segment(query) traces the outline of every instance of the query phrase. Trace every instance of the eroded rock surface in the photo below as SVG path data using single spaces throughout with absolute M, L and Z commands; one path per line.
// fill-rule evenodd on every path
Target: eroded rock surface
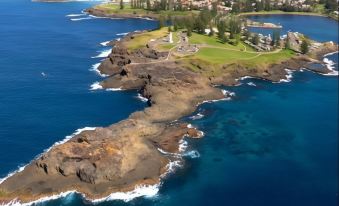
M 236 79 L 245 76 L 251 76 L 276 81 L 285 78 L 287 73 L 285 69 L 300 69 L 314 60 L 301 55 L 291 59 L 283 63 L 260 69 L 256 68 L 243 68 L 238 65 L 224 65 L 225 72 L 220 76 L 208 77 L 189 70 L 181 61 L 166 60 L 168 53 L 157 51 L 147 47 L 140 49 L 129 51 L 124 47 L 124 43 L 132 36 L 128 36 L 120 42 L 116 42 L 111 54 L 103 62 L 99 68 L 100 72 L 111 76 L 100 83 L 103 88 L 137 89 L 143 97 L 147 98 L 149 106 L 145 109 L 131 114 L 129 118 L 105 128 L 97 128 L 92 131 L 84 131 L 75 136 L 65 143 L 54 147 L 29 164 L 24 170 L 5 180 L 0 186 L 0 202 L 7 202 L 15 198 L 23 202 L 31 201 L 36 199 L 65 191 L 74 190 L 84 194 L 90 199 L 101 198 L 118 191 L 128 191 L 141 184 L 147 185 L 159 183 L 161 177 L 166 171 L 166 165 L 175 158 L 159 152 L 176 153 L 179 149 L 179 142 L 184 136 L 199 137 L 199 132 L 192 128 L 188 128 L 186 123 L 176 120 L 193 112 L 199 104 L 205 101 L 225 98 L 220 89 L 215 88 L 213 84 L 233 85 L 238 83 Z M 315 52 L 318 58 L 327 52 L 335 51 L 338 47 L 334 45 Z

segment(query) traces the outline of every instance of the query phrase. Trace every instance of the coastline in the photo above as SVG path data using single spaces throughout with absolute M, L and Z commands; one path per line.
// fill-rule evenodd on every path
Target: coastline
M 170 127 L 176 120 L 193 112 L 198 107 L 184 108 L 188 105 L 192 104 L 197 105 L 207 101 L 214 101 L 213 97 L 220 100 L 225 98 L 221 91 L 213 87 L 218 83 L 225 85 L 233 85 L 237 83 L 236 78 L 240 78 L 244 75 L 258 75 L 257 78 L 261 78 L 275 82 L 277 80 L 289 74 L 278 65 L 273 67 L 271 76 L 261 76 L 255 73 L 247 73 L 243 70 L 236 74 L 232 74 L 230 78 L 220 80 L 216 78 L 211 80 L 201 77 L 193 72 L 189 72 L 179 68 L 181 65 L 175 62 L 168 62 L 168 65 L 160 65 L 166 67 L 158 73 L 160 67 L 155 67 L 150 69 L 145 67 L 125 64 L 123 68 L 103 67 L 99 68 L 100 74 L 112 75 L 99 85 L 106 89 L 118 88 L 127 89 L 138 89 L 144 98 L 148 99 L 152 106 L 144 111 L 133 113 L 126 122 L 130 120 L 137 125 L 141 125 L 146 124 L 146 129 L 154 124 L 159 124 L 159 127 Z M 188 125 L 177 125 L 165 132 L 170 133 L 167 138 L 161 139 L 155 139 L 160 134 L 164 134 L 163 128 L 157 128 L 151 133 L 145 132 L 146 139 L 155 144 L 153 149 L 162 150 L 175 153 L 179 151 L 180 141 L 185 136 L 189 134 L 193 137 L 199 132 L 197 130 L 189 130 Z M 176 97 L 181 97 L 189 94 L 192 90 L 196 90 L 189 100 L 185 99 L 178 102 L 181 107 L 182 111 L 172 116 L 173 109 L 167 110 L 171 105 L 165 105 L 166 107 L 160 105 Z M 85 142 L 87 141 L 83 137 L 100 136 L 106 133 L 110 133 L 112 129 L 110 125 L 110 128 L 97 128 L 102 131 L 93 131 L 88 133 L 85 131 L 76 135 L 68 140 L 72 141 L 72 138 L 77 144 L 79 140 Z M 114 192 L 125 192 L 133 190 L 137 186 L 141 184 L 151 183 L 155 185 L 159 184 L 161 180 L 156 177 L 155 179 L 133 183 L 131 187 L 127 186 L 125 190 L 117 190 Z M 113 59 L 120 61 L 119 57 L 127 57 L 119 47 L 110 54 L 120 54 Z M 166 167 L 171 163 L 165 161 L 166 164 L 162 163 L 160 168 L 162 171 L 158 173 L 159 177 L 166 173 Z M 122 71 L 128 66 L 128 76 L 122 75 Z M 44 165 L 37 170 L 41 175 L 44 174 Z M 288 64 L 296 67 L 300 65 L 296 62 L 288 62 Z M 204 96 L 200 97 L 201 88 L 206 90 Z M 168 116 L 163 117 L 161 113 L 166 110 Z M 125 125 L 122 123 L 121 127 L 129 128 L 132 125 Z M 178 129 L 182 131 L 178 134 L 172 133 Z M 60 151 L 68 151 L 69 148 L 65 147 Z M 135 131 L 140 131 L 133 128 L 127 132 Z M 62 145 L 52 146 L 52 150 Z M 173 137 L 179 138 L 171 143 Z M 162 97 L 169 94 L 171 98 Z M 181 90 L 184 90 L 183 94 L 179 94 Z M 173 73 L 165 72 L 167 69 Z M 153 120 L 152 115 L 157 115 Z M 188 89 L 182 87 L 182 83 Z M 172 84 L 168 87 L 165 85 Z M 152 75 L 150 79 L 148 75 Z M 199 81 L 203 81 L 201 85 Z M 122 87 L 114 87 L 117 85 Z M 116 143 L 122 144 L 120 141 Z M 211 97 L 209 92 L 212 93 Z M 136 81 L 136 83 L 131 82 Z
M 329 18 L 334 20 L 339 21 L 339 18 L 337 18 L 333 16 L 325 14 L 310 12 L 293 12 L 275 11 L 268 11 L 266 12 L 246 12 L 238 14 L 238 16 L 257 16 L 274 15 L 288 15 L 305 16 L 316 16 Z
M 148 14 L 142 14 L 124 13 L 119 13 L 121 14 L 115 13 L 109 13 L 106 11 L 101 9 L 95 8 L 89 8 L 83 11 L 89 15 L 92 15 L 97 17 L 106 18 L 136 18 L 148 20 L 154 20 L 154 21 L 158 20 L 159 16 L 155 14 L 150 13 Z

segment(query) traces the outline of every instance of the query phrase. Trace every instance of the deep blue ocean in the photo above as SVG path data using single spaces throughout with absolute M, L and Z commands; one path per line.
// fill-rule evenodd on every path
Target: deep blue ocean
M 203 118 L 193 120 L 189 117 L 184 119 L 205 132 L 205 137 L 200 140 L 189 140 L 188 151 L 194 150 L 200 154 L 198 158 L 186 157 L 185 166 L 179 169 L 165 180 L 157 196 L 150 198 L 138 198 L 126 203 L 121 201 L 109 201 L 98 205 L 134 205 L 147 206 L 152 205 L 165 206 L 188 205 L 197 206 L 216 205 L 241 206 L 337 206 L 338 190 L 338 76 L 323 76 L 305 71 L 293 74 L 292 82 L 276 84 L 260 80 L 246 79 L 241 86 L 224 88 L 235 93 L 232 100 L 203 104 L 196 113 L 203 114 Z M 146 105 L 137 99 L 136 91 L 113 92 L 99 90 L 91 91 L 89 86 L 102 78 L 90 69 L 98 62 L 103 58 L 91 58 L 110 48 L 102 46 L 102 42 L 121 37 L 117 34 L 138 30 L 157 28 L 157 22 L 138 19 L 107 19 L 84 16 L 68 15 L 77 13 L 99 2 L 45 3 L 32 2 L 28 0 L 1 0 L 0 5 L 0 177 L 4 177 L 10 172 L 27 163 L 54 143 L 63 139 L 77 129 L 85 127 L 106 126 L 126 118 L 132 112 L 143 109 Z M 277 16 L 252 17 L 262 21 L 279 22 L 284 26 L 284 31 L 292 30 L 304 33 L 311 38 L 321 41 L 338 41 L 338 22 L 327 18 L 303 16 Z M 65 205 L 91 205 L 76 195 L 70 195 L 65 198 L 43 203 L 50 206 Z M 338 54 L 327 57 L 338 63 Z

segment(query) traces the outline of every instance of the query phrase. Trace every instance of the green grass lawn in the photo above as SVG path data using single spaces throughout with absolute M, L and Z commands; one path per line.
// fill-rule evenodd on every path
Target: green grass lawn
M 294 52 L 290 50 L 282 50 L 276 53 L 263 53 L 259 55 L 255 53 L 251 53 L 239 51 L 232 51 L 223 49 L 209 48 L 202 48 L 192 57 L 214 64 L 223 64 L 238 63 L 238 64 L 250 67 L 264 66 L 266 65 L 278 63 L 288 59 L 294 56 Z
M 293 50 L 288 50 L 284 49 L 279 52 L 275 53 L 268 53 L 266 54 L 264 53 L 259 56 L 254 58 L 250 60 L 239 60 L 238 63 L 249 67 L 264 67 L 268 65 L 280 63 L 284 61 L 289 59 L 295 55 L 295 52 L 291 51 Z
M 221 49 L 213 48 L 201 48 L 194 56 L 194 57 L 213 64 L 226 64 L 233 63 L 237 61 L 239 61 L 239 59 L 246 59 L 251 58 L 257 55 L 258 54 L 252 53 L 248 53 L 240 51 L 233 51 Z
M 198 72 L 206 76 L 216 76 L 220 75 L 225 72 L 222 66 L 227 65 L 234 64 L 239 65 L 245 68 L 255 68 L 260 70 L 264 70 L 270 65 L 280 63 L 293 57 L 295 53 L 290 50 L 282 50 L 276 53 L 264 53 L 258 56 L 258 54 L 239 51 L 232 51 L 223 49 L 209 48 L 202 48 L 195 54 L 191 56 L 183 58 L 184 64 L 194 72 Z
M 223 43 L 215 36 L 211 36 L 194 33 L 193 32 L 191 37 L 189 37 L 189 42 L 192 44 L 205 44 L 209 46 L 212 46 L 226 48 L 233 49 L 241 51 L 244 51 L 246 48 L 246 51 L 254 51 L 253 48 L 250 47 L 240 42 L 238 45 L 232 45 L 228 43 Z
M 163 37 L 164 37 L 168 34 L 168 30 L 167 27 L 162 28 L 162 29 L 144 33 L 135 35 L 134 38 L 126 42 L 125 44 L 128 50 L 132 50 L 140 48 L 145 47 L 148 42 L 152 39 L 157 39 Z

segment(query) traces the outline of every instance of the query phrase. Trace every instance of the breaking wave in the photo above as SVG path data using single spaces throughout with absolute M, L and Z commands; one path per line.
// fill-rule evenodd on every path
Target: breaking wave
M 92 71 L 96 72 L 99 76 L 103 77 L 107 77 L 110 75 L 102 74 L 98 69 L 98 68 L 100 65 L 100 63 L 95 63 L 97 64 L 93 64 L 91 69 L 89 70 Z
M 80 21 L 85 20 L 94 19 L 91 17 L 84 17 L 80 18 L 72 18 L 69 20 L 74 21 Z
M 286 69 L 284 70 L 288 73 L 285 75 L 286 79 L 281 79 L 280 78 L 279 83 L 284 82 L 290 82 L 293 77 L 293 71 L 288 69 Z
M 190 117 L 190 119 L 195 120 L 201 119 L 205 116 L 203 114 L 199 113 L 197 113 L 197 114 Z
M 252 82 L 248 82 L 247 85 L 252 86 L 256 86 L 256 84 Z
M 137 98 L 143 102 L 148 102 L 148 99 L 144 97 L 139 93 L 138 92 Z
M 110 88 L 106 89 L 106 91 L 122 91 L 124 89 L 120 88 Z
M 82 14 L 71 14 L 65 16 L 67 17 L 76 17 L 83 16 L 87 15 L 84 13 L 80 13 Z
M 92 90 L 99 90 L 104 88 L 100 85 L 100 83 L 99 82 L 95 82 L 90 86 L 90 90 L 94 91 Z
M 159 191 L 160 185 L 161 184 L 157 184 L 153 185 L 140 185 L 136 186 L 134 190 L 127 192 L 117 192 L 113 193 L 106 197 L 99 199 L 89 200 L 94 203 L 98 203 L 107 201 L 118 200 L 122 200 L 126 202 L 130 201 L 135 198 L 140 197 L 144 197 L 148 198 L 156 196 Z
M 107 41 L 100 43 L 102 46 L 108 46 L 108 44 L 112 41 Z
M 111 49 L 107 49 L 99 52 L 101 53 L 96 56 L 92 57 L 90 58 L 104 58 L 108 57 L 111 52 Z
M 128 34 L 128 32 L 124 33 L 120 33 L 116 34 L 118 36 L 124 36 Z
M 323 75 L 330 76 L 338 76 L 338 71 L 334 69 L 336 68 L 333 66 L 337 64 L 333 61 L 327 58 L 324 58 L 323 61 L 325 64 L 328 70 L 332 71 L 328 73 Z

